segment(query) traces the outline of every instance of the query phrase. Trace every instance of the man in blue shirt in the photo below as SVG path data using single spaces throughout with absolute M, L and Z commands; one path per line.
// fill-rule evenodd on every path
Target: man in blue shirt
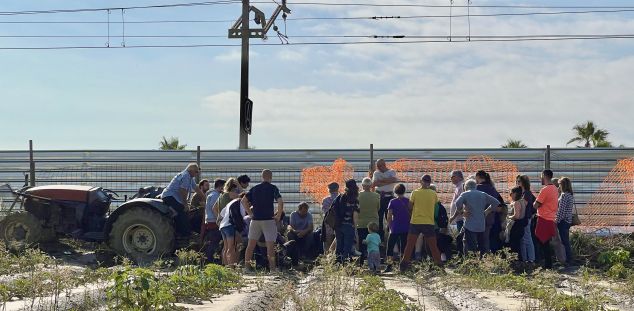
M 314 225 L 312 216 L 309 212 L 309 206 L 306 202 L 302 202 L 298 206 L 297 210 L 291 213 L 287 236 L 289 241 L 296 241 L 296 248 L 295 246 L 296 253 L 294 257 L 292 257 L 294 266 L 298 265 L 298 259 L 303 256 L 307 258 L 312 258 L 313 254 L 311 253 L 313 244 L 313 229 Z
M 199 176 L 200 171 L 198 165 L 195 163 L 190 163 L 186 169 L 175 176 L 164 190 L 161 195 L 163 202 L 175 210 L 177 214 L 175 218 L 176 231 L 179 236 L 185 238 L 189 237 L 191 234 L 191 229 L 187 215 L 185 211 L 185 205 L 187 204 L 190 193 L 195 192 L 204 197 L 204 193 L 199 188 L 195 181 L 195 177 Z
M 253 266 L 253 253 L 259 239 L 263 234 L 267 247 L 267 254 L 269 265 L 271 272 L 276 272 L 276 267 L 275 252 L 274 245 L 277 238 L 277 228 L 276 221 L 280 221 L 280 218 L 283 213 L 283 207 L 284 203 L 278 188 L 271 183 L 273 175 L 270 170 L 266 169 L 262 171 L 262 182 L 252 188 L 242 200 L 243 206 L 251 206 L 246 210 L 252 219 L 249 225 L 248 244 L 245 253 L 245 270 L 249 271 Z M 277 211 L 275 211 L 274 204 L 277 200 Z
M 485 239 L 489 238 L 485 234 L 485 220 L 487 215 L 499 205 L 499 200 L 481 191 L 476 190 L 477 184 L 475 180 L 468 180 L 465 184 L 465 191 L 458 198 L 455 203 L 457 209 L 449 220 L 449 223 L 453 222 L 460 215 L 464 215 L 464 225 L 461 232 L 463 235 L 464 253 L 466 256 L 469 252 L 479 250 L 481 255 L 487 252 Z
M 209 193 L 206 199 L 205 208 L 205 221 L 202 226 L 201 231 L 201 236 L 205 250 L 206 257 L 208 262 L 212 262 L 214 254 L 219 247 L 219 243 L 222 239 L 217 222 L 217 216 L 213 211 L 213 207 L 216 202 L 222 193 L 226 181 L 222 179 L 216 179 L 214 182 L 214 188 Z

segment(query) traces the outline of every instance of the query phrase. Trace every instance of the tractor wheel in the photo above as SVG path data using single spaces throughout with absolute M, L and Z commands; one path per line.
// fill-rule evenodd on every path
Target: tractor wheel
M 129 257 L 141 265 L 149 264 L 160 257 L 170 253 L 174 250 L 175 240 L 174 228 L 168 218 L 149 208 L 137 207 L 129 210 L 118 216 L 112 227 L 109 236 L 109 244 L 111 248 L 121 255 Z
M 39 242 L 41 238 L 43 229 L 40 220 L 29 212 L 17 212 L 19 213 L 14 213 L 7 216 L 0 222 L 0 236 L 7 246 L 12 249 L 20 250 L 29 247 Z

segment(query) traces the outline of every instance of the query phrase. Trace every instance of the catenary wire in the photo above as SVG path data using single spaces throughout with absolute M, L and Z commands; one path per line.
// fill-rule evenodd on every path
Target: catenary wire
M 581 40 L 595 40 L 618 39 L 634 39 L 634 34 L 632 35 L 608 35 L 589 37 L 551 37 L 545 38 L 541 37 L 513 38 L 473 38 L 469 41 L 453 40 L 454 41 L 442 40 L 422 40 L 400 41 L 354 41 L 332 42 L 300 42 L 284 44 L 260 43 L 250 44 L 253 46 L 294 46 L 317 45 L 360 45 L 383 44 L 414 44 L 437 43 L 460 43 L 483 42 L 503 42 L 558 41 Z M 37 47 L 0 47 L 0 50 L 53 50 L 76 49 L 115 49 L 138 48 L 193 48 L 216 47 L 238 47 L 242 45 L 238 44 L 193 44 L 191 45 L 132 45 L 108 47 L 104 46 L 59 46 Z M 460 38 L 455 35 L 454 38 Z
M 218 1 L 195 2 L 155 5 L 137 6 L 119 7 L 97 8 L 64 9 L 42 10 L 9 11 L 0 11 L 0 16 L 23 15 L 45 14 L 66 13 L 91 12 L 121 10 L 149 9 L 164 8 L 186 7 L 197 6 L 219 5 L 224 4 L 238 4 L 242 2 L 239 0 L 220 0 Z
M 304 17 L 288 18 L 287 21 L 320 20 L 373 20 L 396 19 L 414 19 L 437 18 L 483 17 L 521 16 L 552 15 L 596 14 L 605 13 L 621 13 L 634 12 L 634 8 L 632 9 L 593 10 L 577 11 L 536 12 L 512 13 L 471 14 L 435 15 L 414 15 L 404 16 L 398 15 L 388 16 L 362 16 L 340 17 L 335 16 L 329 17 Z M 109 22 L 105 21 L 0 21 L 0 24 L 103 24 L 107 23 L 112 24 L 121 24 L 121 21 L 113 21 Z M 149 24 L 172 23 L 228 23 L 235 22 L 235 20 L 223 19 L 225 20 L 157 20 L 135 21 L 126 21 L 125 24 Z

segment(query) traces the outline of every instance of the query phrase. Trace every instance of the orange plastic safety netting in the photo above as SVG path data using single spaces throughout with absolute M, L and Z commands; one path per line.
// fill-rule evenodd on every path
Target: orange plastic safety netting
M 601 184 L 596 192 L 592 195 L 590 200 L 583 211 L 579 211 L 583 216 L 582 221 L 582 225 L 587 226 L 599 227 L 608 226 L 631 226 L 634 222 L 634 159 L 625 159 L 618 162 Z
M 464 161 L 440 161 L 405 159 L 400 159 L 387 165 L 397 172 L 398 179 L 402 182 L 408 184 L 409 191 L 416 187 L 422 174 L 430 174 L 436 187 L 442 202 L 450 203 L 454 189 L 450 179 L 452 170 L 463 170 L 465 179 L 479 170 L 485 170 L 490 174 L 499 192 L 503 195 L 514 186 L 518 169 L 512 162 L 498 160 L 484 156 L 473 156 Z M 337 182 L 341 184 L 346 180 L 353 177 L 354 169 L 343 159 L 337 159 L 332 166 L 319 166 L 302 169 L 300 190 L 316 202 L 320 202 L 322 198 L 328 195 L 327 185 L 331 182 Z
M 350 165 L 342 158 L 335 160 L 331 166 L 318 166 L 306 168 L 302 170 L 301 176 L 300 191 L 308 196 L 315 202 L 320 202 L 324 197 L 328 196 L 329 192 L 327 187 L 329 183 L 336 182 L 343 185 L 347 179 L 353 178 L 354 168 Z
M 515 184 L 515 180 L 518 173 L 517 166 L 509 161 L 497 160 L 493 158 L 484 156 L 476 156 L 468 158 L 466 161 L 441 161 L 401 159 L 387 165 L 392 169 L 395 170 L 400 181 L 415 185 L 419 183 L 420 177 L 424 174 L 428 174 L 432 176 L 433 183 L 436 185 L 438 195 L 443 203 L 450 203 L 455 189 L 451 181 L 451 172 L 454 170 L 462 170 L 465 179 L 474 174 L 479 170 L 483 170 L 489 173 L 498 191 L 506 198 L 505 195 Z

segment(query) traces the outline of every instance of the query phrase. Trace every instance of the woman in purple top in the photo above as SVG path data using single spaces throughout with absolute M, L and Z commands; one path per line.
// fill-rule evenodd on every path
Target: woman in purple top
M 399 184 L 394 187 L 394 194 L 397 196 L 389 202 L 388 208 L 387 219 L 389 230 L 389 235 L 386 254 L 387 255 L 388 265 L 385 272 L 389 272 L 392 271 L 392 262 L 396 262 L 400 263 L 400 258 L 394 256 L 394 249 L 395 245 L 398 245 L 400 254 L 403 254 L 406 245 L 409 228 L 410 219 L 411 217 L 409 211 L 409 199 L 404 196 L 406 189 L 404 184 Z

